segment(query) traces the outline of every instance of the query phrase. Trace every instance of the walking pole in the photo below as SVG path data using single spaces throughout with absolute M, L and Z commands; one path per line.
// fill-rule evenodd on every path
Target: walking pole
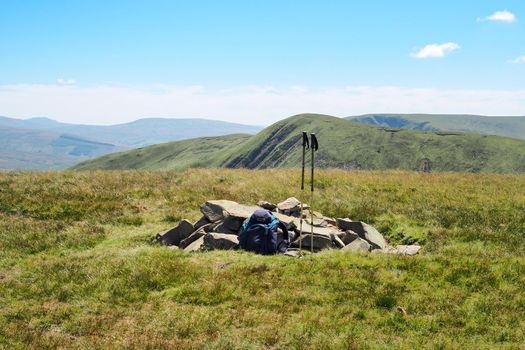
M 302 240 L 301 242 L 302 234 L 303 211 L 304 186 L 305 172 L 305 157 L 306 149 L 309 149 L 309 142 L 308 138 L 307 133 L 308 132 L 304 131 L 302 133 L 302 165 L 301 182 L 300 215 L 299 241 L 299 254 L 302 254 Z
M 314 183 L 314 152 L 318 150 L 318 144 L 317 139 L 314 133 L 311 133 L 311 143 L 310 141 L 311 149 L 311 188 L 310 205 L 311 223 L 310 221 L 311 231 L 311 243 L 310 241 L 311 249 L 312 254 L 313 252 L 313 222 L 314 224 L 313 212 L 312 208 L 313 208 Z

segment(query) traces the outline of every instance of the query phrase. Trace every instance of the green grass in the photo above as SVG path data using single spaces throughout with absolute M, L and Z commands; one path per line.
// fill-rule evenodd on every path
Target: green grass
M 252 137 L 232 136 L 216 138 L 197 139 L 153 146 L 100 158 L 79 164 L 73 168 L 79 170 L 114 169 L 180 170 L 195 167 L 259 168 L 292 167 L 300 166 L 301 155 L 300 136 L 302 131 L 316 132 L 321 147 L 316 154 L 317 166 L 327 167 L 375 170 L 389 169 L 418 170 L 422 168 L 423 160 L 430 159 L 432 171 L 455 171 L 481 173 L 525 173 L 525 141 L 502 137 L 471 134 L 449 134 L 408 130 L 388 130 L 329 116 L 310 114 L 304 114 L 291 117 L 274 124 Z
M 525 140 L 525 117 L 490 117 L 474 115 L 447 115 L 425 114 L 368 114 L 356 117 L 348 117 L 347 119 L 381 126 L 422 130 L 431 130 L 454 131 L 475 133 L 508 137 Z
M 155 234 L 181 218 L 198 219 L 198 206 L 207 199 L 223 198 L 251 204 L 261 199 L 275 201 L 297 194 L 297 170 L 255 170 L 195 169 L 182 172 L 142 171 L 100 172 L 0 173 L 0 348 L 171 348 L 360 349 L 521 349 L 525 341 L 525 242 L 525 175 L 427 174 L 408 172 L 350 172 L 330 170 L 319 172 L 314 208 L 332 216 L 344 216 L 367 221 L 381 229 L 394 243 L 409 239 L 425 243 L 420 256 L 400 257 L 375 254 L 353 255 L 331 250 L 299 260 L 281 256 L 267 257 L 229 251 L 188 254 L 151 243 Z M 397 310 L 398 306 L 408 311 L 405 316 Z

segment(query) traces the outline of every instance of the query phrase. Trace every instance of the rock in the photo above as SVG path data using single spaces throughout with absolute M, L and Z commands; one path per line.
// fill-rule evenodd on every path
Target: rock
M 329 248 L 333 248 L 332 240 L 330 236 L 314 234 L 313 237 L 313 246 L 314 250 L 320 250 Z M 304 234 L 292 243 L 292 247 L 298 247 L 300 246 L 305 249 L 311 249 L 311 241 L 312 237 L 310 233 Z
M 223 225 L 224 227 L 233 233 L 238 234 L 239 231 L 246 218 L 232 216 L 228 215 L 224 220 Z
M 324 217 L 324 219 L 327 223 L 328 225 L 337 226 L 337 222 L 336 219 L 328 217 Z
M 232 249 L 239 244 L 238 236 L 234 234 L 226 234 L 211 232 L 213 233 L 208 233 L 203 237 L 204 243 L 204 247 L 209 250 L 218 249 L 227 250 Z
M 301 256 L 301 252 L 298 250 L 291 249 L 289 250 L 283 254 L 283 255 L 296 258 L 300 258 Z
M 204 216 L 202 216 L 198 221 L 193 224 L 194 228 L 194 230 L 197 230 L 202 227 L 212 222 L 206 218 L 208 217 Z
M 418 254 L 418 253 L 421 248 L 421 246 L 417 245 L 398 245 L 396 248 L 396 253 L 394 254 L 401 255 L 407 255 L 412 256 Z
M 357 252 L 369 252 L 371 248 L 371 246 L 368 242 L 361 238 L 357 238 L 352 242 L 341 249 L 342 251 L 354 253 Z
M 298 199 L 294 197 L 290 197 L 284 201 L 277 204 L 277 208 L 278 208 L 280 212 L 288 211 L 292 211 L 298 208 L 300 209 L 300 203 L 301 203 Z
M 350 230 L 349 230 L 342 232 L 342 233 L 340 237 L 346 246 L 347 245 L 349 244 L 360 236 L 356 233 Z
M 228 216 L 244 219 L 248 218 L 255 210 L 260 208 L 257 206 L 249 206 L 240 204 L 233 201 L 225 200 L 212 200 L 207 202 L 201 206 L 201 211 L 210 221 L 215 222 L 223 220 Z
M 351 226 L 352 220 L 348 218 L 337 218 L 336 221 L 336 226 L 343 231 L 352 230 Z
M 222 234 L 234 235 L 238 235 L 238 231 L 236 230 L 232 230 L 227 227 L 226 227 L 224 223 L 220 223 L 220 224 L 213 228 L 213 229 L 211 232 Z
M 279 213 L 272 213 L 275 217 L 281 221 L 287 228 L 288 230 L 292 230 L 296 227 L 295 223 L 297 219 L 293 217 L 289 216 Z
M 301 203 L 298 199 L 294 197 L 291 197 L 282 202 L 277 204 L 278 211 L 286 215 L 296 216 L 300 213 L 301 207 Z M 303 203 L 303 210 L 309 208 L 308 204 Z
M 332 237 L 332 241 L 336 247 L 340 249 L 344 247 L 345 247 L 345 243 L 336 235 Z
M 349 230 L 353 231 L 358 234 L 360 238 L 364 239 L 370 243 L 374 249 L 382 249 L 386 247 L 387 243 L 383 236 L 373 227 L 363 222 L 355 221 L 351 221 L 344 224 L 348 224 Z
M 194 232 L 189 236 L 185 239 L 180 242 L 179 247 L 183 249 L 187 247 L 192 243 L 198 239 L 204 236 L 208 231 L 211 228 L 212 224 L 208 224 L 204 226 L 203 226 Z
M 264 208 L 262 209 L 266 209 L 270 211 L 275 211 L 277 209 L 277 205 L 274 204 L 266 201 L 259 201 L 257 204 L 258 206 Z
M 328 225 L 328 223 L 323 219 L 325 218 L 319 218 L 315 216 L 313 218 L 313 221 L 311 217 L 307 217 L 304 219 L 307 223 L 317 227 L 327 227 Z
M 179 225 L 174 228 L 168 230 L 158 234 L 156 239 L 166 245 L 179 245 L 180 241 L 188 237 L 194 230 L 194 226 L 187 220 L 182 220 Z
M 201 250 L 204 244 L 204 237 L 201 237 L 199 238 L 190 244 L 185 248 L 184 249 L 185 252 L 195 252 Z
M 405 308 L 404 307 L 398 306 L 396 310 L 401 314 L 404 316 L 407 316 L 408 314 Z
M 330 227 L 320 227 L 312 226 L 307 223 L 303 220 L 302 229 L 303 234 L 309 234 L 312 232 L 312 228 L 314 234 L 326 236 L 326 237 L 330 238 L 337 235 L 339 232 L 336 228 Z M 299 219 L 296 219 L 295 224 L 296 228 L 295 229 L 296 233 L 299 234 Z

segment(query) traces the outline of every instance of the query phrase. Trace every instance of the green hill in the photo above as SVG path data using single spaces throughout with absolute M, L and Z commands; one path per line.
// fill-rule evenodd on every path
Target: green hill
M 153 146 L 100 158 L 79 164 L 73 168 L 79 170 L 102 169 L 151 169 L 162 170 L 195 167 L 259 168 L 290 167 L 300 166 L 300 134 L 303 130 L 317 133 L 321 147 L 316 156 L 318 166 L 352 169 L 392 169 L 419 170 L 424 159 L 430 160 L 431 168 L 436 171 L 483 172 L 505 173 L 510 172 L 525 172 L 525 141 L 495 136 L 457 133 L 429 132 L 378 128 L 330 116 L 313 114 L 302 114 L 285 119 L 265 129 L 253 137 L 243 136 L 231 136 L 219 138 L 205 138 Z
M 156 170 L 180 170 L 189 168 L 217 166 L 222 165 L 218 161 L 229 148 L 241 144 L 250 138 L 250 135 L 242 134 L 235 134 L 226 136 L 212 137 L 206 137 L 167 143 L 136 149 L 130 151 L 110 154 L 91 160 L 86 161 L 75 166 L 74 170 L 104 169 L 107 170 L 143 169 Z
M 425 114 L 369 114 L 353 117 L 348 117 L 350 120 L 377 126 L 430 131 L 451 131 L 466 132 L 509 137 L 525 140 L 525 117 L 491 117 L 475 115 L 447 115 Z

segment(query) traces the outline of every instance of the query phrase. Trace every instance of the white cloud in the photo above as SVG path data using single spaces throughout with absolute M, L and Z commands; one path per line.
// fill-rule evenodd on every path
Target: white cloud
M 452 42 L 448 42 L 443 44 L 431 44 L 427 45 L 423 48 L 415 52 L 411 53 L 411 57 L 419 59 L 426 58 L 432 58 L 443 57 L 449 54 L 455 50 L 460 49 L 460 46 L 456 43 Z
M 125 122 L 144 117 L 167 117 L 180 118 L 197 117 L 217 119 L 248 124 L 266 125 L 291 115 L 307 112 L 344 116 L 378 112 L 419 113 L 447 113 L 501 115 L 525 115 L 525 90 L 474 90 L 415 88 L 392 86 L 355 86 L 318 88 L 314 89 L 302 86 L 281 87 L 261 86 L 236 87 L 225 89 L 211 89 L 200 86 L 184 86 L 158 85 L 142 87 L 108 85 L 88 87 L 51 85 L 18 84 L 14 85 L 0 85 L 0 115 L 22 118 L 37 116 L 45 116 L 66 122 L 96 124 L 111 124 Z
M 511 12 L 507 10 L 502 10 L 504 11 L 497 11 L 492 14 L 492 15 L 482 18 L 478 18 L 477 20 L 478 22 L 487 21 L 496 21 L 510 23 L 515 22 L 517 19 L 514 13 Z
M 75 83 L 77 82 L 73 79 L 66 79 L 60 78 L 56 80 L 56 83 L 59 85 L 64 85 L 69 86 L 77 84 Z
M 512 63 L 517 64 L 521 63 L 525 63 L 525 55 L 523 56 L 518 57 L 513 60 L 509 61 Z

